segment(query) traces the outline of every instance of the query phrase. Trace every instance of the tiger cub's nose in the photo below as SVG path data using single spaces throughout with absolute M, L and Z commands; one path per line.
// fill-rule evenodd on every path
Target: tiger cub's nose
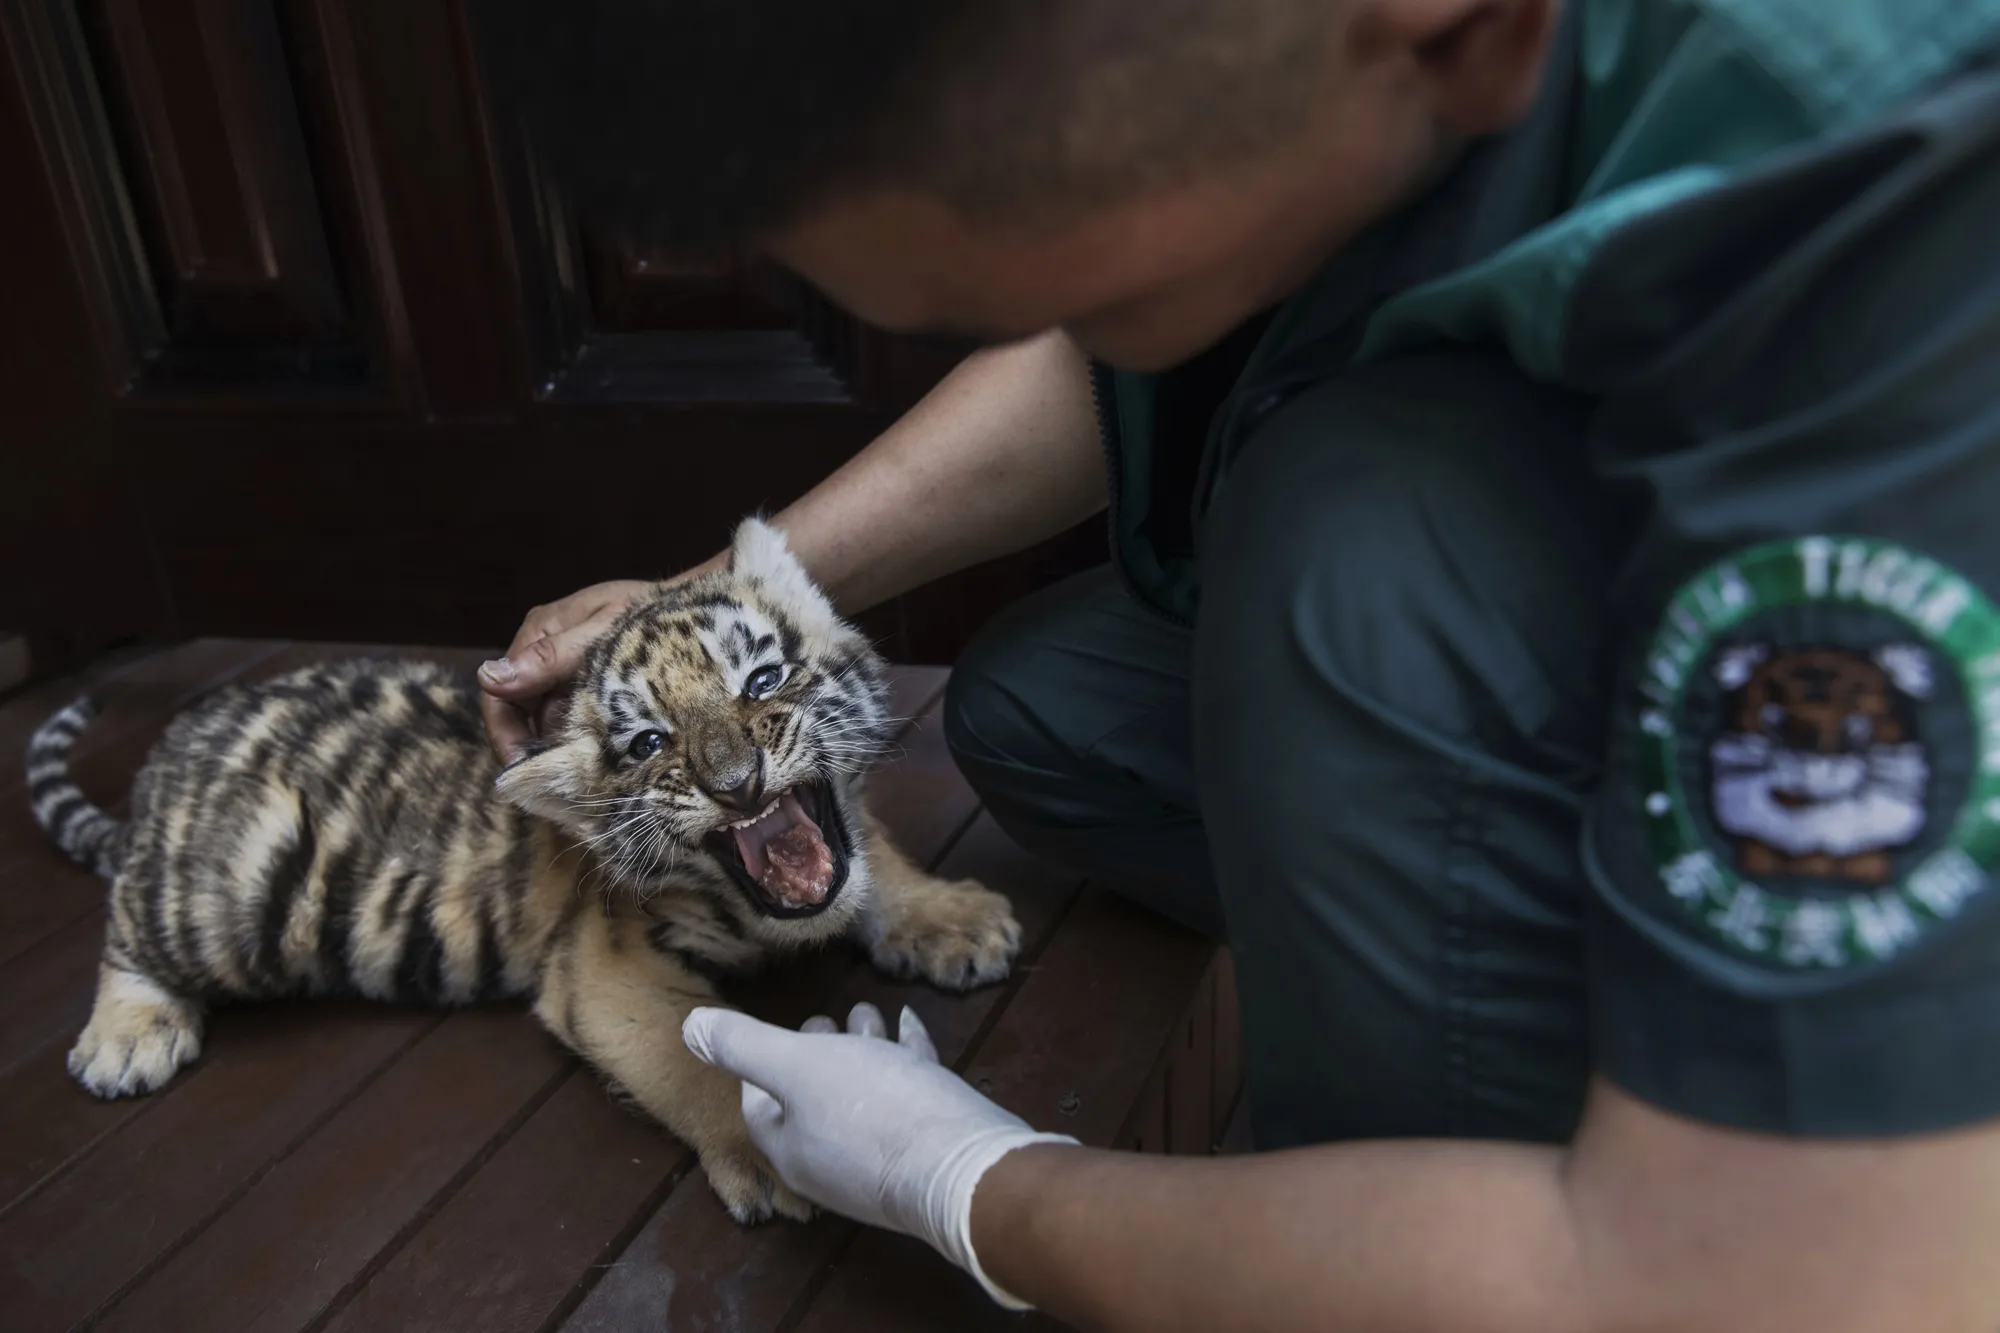
M 745 814 L 756 814 L 763 806 L 763 785 L 761 781 L 761 763 L 750 767 L 733 785 L 723 786 L 728 777 L 703 782 L 703 791 L 718 804 Z

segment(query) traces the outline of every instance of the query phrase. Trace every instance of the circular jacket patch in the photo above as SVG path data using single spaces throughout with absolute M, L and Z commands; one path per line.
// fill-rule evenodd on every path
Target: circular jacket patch
M 1841 968 L 1886 960 L 1914 945 L 1983 890 L 2000 853 L 2000 612 L 1964 577 L 1899 545 L 1868 539 L 1815 536 L 1757 546 L 1709 567 L 1674 595 L 1644 659 L 1639 726 L 1639 780 L 1647 842 L 1667 893 L 1709 933 L 1742 951 L 1791 968 Z

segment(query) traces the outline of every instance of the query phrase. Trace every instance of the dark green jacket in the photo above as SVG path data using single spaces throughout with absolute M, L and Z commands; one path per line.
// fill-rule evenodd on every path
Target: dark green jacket
M 1531 377 L 1594 391 L 1608 387 L 1581 338 L 1621 340 L 1626 363 L 1638 361 L 1637 339 L 1658 350 L 1683 330 L 1655 318 L 1683 273 L 1650 255 L 1647 291 L 1598 280 L 1606 267 L 1629 258 L 1633 236 L 1680 253 L 1682 269 L 1702 266 L 1738 223 L 1759 213 L 1758 177 L 1815 155 L 1837 155 L 2000 39 L 2000 0 L 1572 0 L 1543 94 L 1529 121 L 1508 135 L 1480 146 L 1442 189 L 1350 245 L 1281 308 L 1215 421 L 1196 493 L 1162 493 L 1152 471 L 1153 403 L 1159 377 L 1097 370 L 1099 408 L 1112 470 L 1112 534 L 1115 557 L 1141 600 L 1177 621 L 1191 620 L 1197 599 L 1193 552 L 1158 549 L 1151 520 L 1165 506 L 1192 506 L 1195 529 L 1234 452 L 1291 394 L 1352 362 L 1448 341 L 1502 346 Z M 1678 218 L 1700 218 L 1703 227 L 1681 228 Z

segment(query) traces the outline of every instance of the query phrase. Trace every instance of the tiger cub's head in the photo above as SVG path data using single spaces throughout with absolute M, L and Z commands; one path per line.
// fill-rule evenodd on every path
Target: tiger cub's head
M 864 903 L 870 882 L 858 806 L 861 776 L 884 752 L 892 736 L 883 663 L 858 631 L 840 619 L 773 528 L 753 518 L 736 529 L 728 570 L 670 587 L 630 609 L 590 651 L 565 718 L 500 775 L 499 791 L 511 803 L 554 822 L 588 844 L 614 883 L 644 895 L 670 884 L 741 897 L 764 933 L 822 936 L 844 929 Z

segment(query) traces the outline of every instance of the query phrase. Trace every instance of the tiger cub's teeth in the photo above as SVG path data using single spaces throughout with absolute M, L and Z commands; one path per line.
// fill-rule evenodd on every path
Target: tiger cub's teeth
M 732 822 L 724 826 L 732 830 L 747 828 L 772 814 L 778 807 L 782 799 L 782 795 L 771 800 L 764 809 L 757 814 L 738 821 Z

